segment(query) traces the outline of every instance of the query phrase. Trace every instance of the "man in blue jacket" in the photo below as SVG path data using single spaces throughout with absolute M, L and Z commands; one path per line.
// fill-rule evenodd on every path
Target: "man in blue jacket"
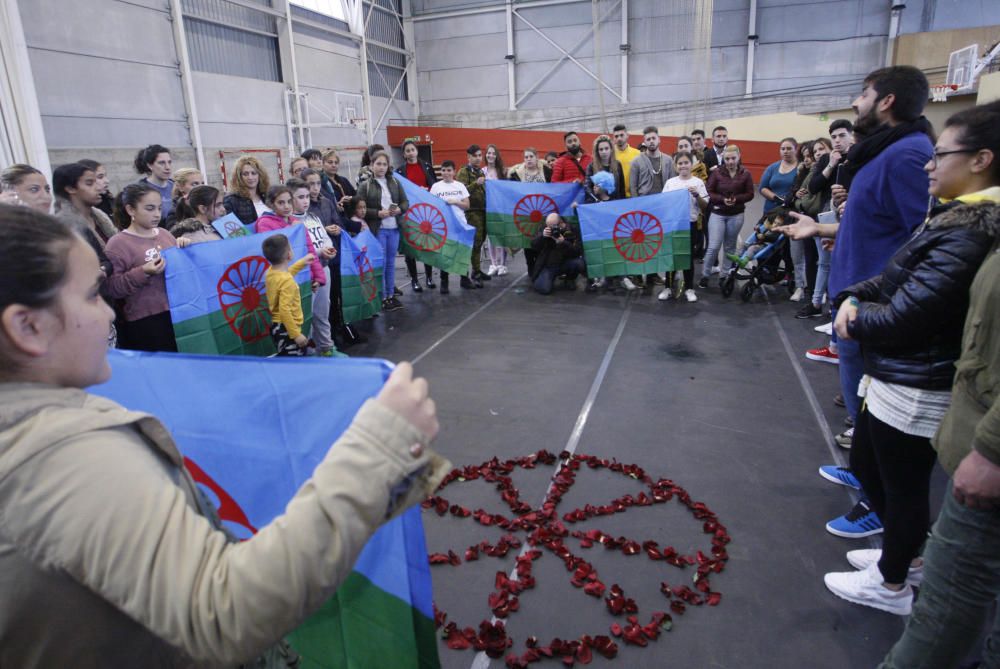
M 850 285 L 878 275 L 888 261 L 925 219 L 928 208 L 928 177 L 923 168 L 932 156 L 931 125 L 922 115 L 929 93 L 928 80 L 919 69 L 909 66 L 894 66 L 875 70 L 864 79 L 862 92 L 852 104 L 857 116 L 854 128 L 857 141 L 848 152 L 845 165 L 852 175 L 850 192 L 839 224 L 818 224 L 799 215 L 800 223 L 786 230 L 795 238 L 816 235 L 836 238 L 831 260 L 828 294 L 833 297 Z M 864 372 L 860 347 L 853 341 L 839 341 L 838 347 L 841 388 L 850 417 L 855 419 L 860 409 L 858 386 Z M 837 536 L 859 538 L 882 532 L 881 522 L 863 499 L 847 514 L 829 522 L 826 529 Z

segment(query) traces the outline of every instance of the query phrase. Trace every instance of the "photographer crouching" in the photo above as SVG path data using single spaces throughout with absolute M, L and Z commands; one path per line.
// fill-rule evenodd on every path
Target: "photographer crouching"
M 532 249 L 538 254 L 531 277 L 534 289 L 541 294 L 550 294 L 553 290 L 554 283 L 557 277 L 564 276 L 564 288 L 571 290 L 575 289 L 575 280 L 585 269 L 580 240 L 571 227 L 566 224 L 556 212 L 547 215 L 545 225 L 532 241 Z

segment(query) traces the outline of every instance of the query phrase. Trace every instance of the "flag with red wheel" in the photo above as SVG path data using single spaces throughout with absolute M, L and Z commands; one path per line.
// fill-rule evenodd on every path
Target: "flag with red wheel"
M 295 259 L 307 254 L 306 229 L 299 224 L 282 230 L 171 249 L 165 252 L 166 266 L 165 276 L 167 293 L 176 341 L 180 352 L 210 354 L 266 356 L 275 352 L 269 333 L 271 317 L 266 296 L 265 275 L 271 264 L 263 257 L 262 242 L 271 235 L 281 233 L 289 238 Z M 308 333 L 311 322 L 312 295 L 310 273 L 307 267 L 295 277 L 300 290 L 304 319 L 303 330 Z
M 400 235 L 400 249 L 408 256 L 449 273 L 464 275 L 469 271 L 475 234 L 475 228 L 459 220 L 452 211 L 451 206 L 438 197 L 421 188 L 401 175 L 393 175 L 404 189 L 409 205 L 405 214 L 397 219 Z
M 578 225 L 577 214 L 572 203 L 582 201 L 583 190 L 581 184 L 563 183 L 539 183 L 499 180 L 488 180 L 486 184 L 486 215 L 487 233 L 491 242 L 498 246 L 513 248 L 530 248 L 532 240 L 540 230 L 547 215 L 556 211 L 575 229 Z
M 383 297 L 383 281 L 384 255 L 379 241 L 367 230 L 363 230 L 353 238 L 347 234 L 341 235 L 341 247 L 339 256 L 341 272 L 342 302 L 342 310 L 344 322 L 351 323 L 368 318 L 380 311 Z
M 691 268 L 690 194 L 685 190 L 676 191 L 634 198 L 582 205 L 577 209 L 580 225 L 588 276 L 595 277 L 641 275 L 687 269 Z

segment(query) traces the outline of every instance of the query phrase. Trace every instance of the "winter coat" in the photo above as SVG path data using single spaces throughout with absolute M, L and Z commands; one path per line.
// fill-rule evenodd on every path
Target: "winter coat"
M 235 193 L 230 193 L 224 196 L 224 204 L 227 212 L 232 213 L 245 225 L 253 225 L 257 219 L 257 212 L 253 202 L 251 199 Z
M 216 241 L 220 241 L 224 238 L 210 225 L 206 225 L 196 218 L 187 218 L 175 224 L 170 233 L 179 239 L 184 238 L 193 244 Z
M 706 188 L 709 194 L 710 202 L 709 208 L 711 213 L 715 213 L 723 216 L 733 216 L 744 212 L 746 203 L 754 198 L 754 186 L 750 172 L 741 165 L 734 176 L 730 176 L 729 170 L 724 166 L 712 171 L 706 184 Z M 734 205 L 726 205 L 724 201 L 727 195 L 733 195 L 736 201 Z
M 540 230 L 532 241 L 532 250 L 538 254 L 537 259 L 533 262 L 531 278 L 534 281 L 545 267 L 560 267 L 564 261 L 581 256 L 583 252 L 581 241 L 570 226 L 561 227 L 566 236 L 564 243 L 557 243 L 553 238 L 544 236 L 545 225 Z
M 478 179 L 484 175 L 482 168 L 466 165 L 457 171 L 455 179 L 465 185 L 469 193 L 470 208 L 466 211 L 480 212 L 485 211 L 485 185 L 477 183 Z
M 366 201 L 366 219 L 370 232 L 377 237 L 381 226 L 381 219 L 377 214 L 382 208 L 382 190 L 380 185 L 373 175 L 359 183 L 357 194 Z M 393 176 L 390 170 L 385 177 L 390 193 L 391 201 L 396 203 L 401 210 L 396 216 L 397 222 L 401 224 L 401 220 L 408 208 L 408 201 L 400 183 Z
M 609 195 L 609 200 L 617 200 L 626 198 L 625 189 L 625 182 L 624 171 L 621 163 L 616 163 L 617 168 L 614 174 L 615 188 L 615 192 Z M 595 203 L 600 201 L 594 193 L 594 186 L 591 180 L 595 173 L 595 169 L 596 163 L 591 163 L 587 169 L 587 180 L 585 183 L 585 189 L 587 196 L 590 201 Z M 596 170 L 599 171 L 608 171 L 606 170 Z
M 972 283 L 969 308 L 966 316 L 960 357 L 957 363 L 951 404 L 933 440 L 941 465 L 951 475 L 960 462 L 973 449 L 996 465 L 1000 465 L 1000 244 L 994 244 Z
M 836 296 L 836 306 L 851 295 L 860 301 L 856 320 L 847 327 L 851 337 L 861 344 L 865 373 L 881 381 L 929 390 L 946 390 L 951 387 L 955 372 L 955 363 L 961 353 L 962 329 L 969 303 L 969 289 L 978 270 L 1000 233 L 1000 205 L 990 203 L 945 207 L 938 211 L 893 255 L 880 275 L 849 287 Z
M 556 160 L 554 164 L 551 181 L 555 183 L 565 183 L 578 182 L 582 183 L 586 177 L 586 170 L 592 161 L 592 157 L 581 150 L 577 158 L 568 152 L 562 153 Z
M 447 470 L 447 463 L 428 449 L 414 457 L 410 447 L 427 439 L 402 416 L 370 399 L 291 501 L 282 517 L 245 542 L 232 543 L 220 528 L 216 512 L 194 483 L 167 428 L 156 418 L 77 389 L 27 383 L 0 383 L 0 498 L 0 665 L 19 669 L 125 667 L 154 668 L 230 666 L 250 660 L 327 602 L 347 576 L 360 551 L 379 525 L 431 494 Z

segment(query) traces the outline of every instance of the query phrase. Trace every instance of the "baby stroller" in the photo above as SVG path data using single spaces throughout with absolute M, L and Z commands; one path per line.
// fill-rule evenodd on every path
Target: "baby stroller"
M 786 277 L 787 271 L 783 263 L 784 248 L 789 242 L 785 234 L 775 233 L 775 238 L 765 244 L 753 254 L 745 267 L 734 261 L 720 284 L 721 294 L 727 298 L 733 293 L 737 281 L 745 281 L 739 294 L 743 302 L 749 302 L 757 288 L 764 285 L 775 285 Z M 744 247 L 748 247 L 755 242 L 754 236 L 763 229 L 765 217 L 762 217 L 744 242 Z

